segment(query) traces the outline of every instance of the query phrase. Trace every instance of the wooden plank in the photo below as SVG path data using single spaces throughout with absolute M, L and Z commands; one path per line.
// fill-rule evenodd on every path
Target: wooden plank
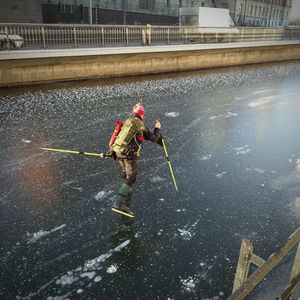
M 241 245 L 238 263 L 237 266 L 235 277 L 233 288 L 233 292 L 239 288 L 244 282 L 247 278 L 248 276 L 251 259 L 252 251 L 253 253 L 253 248 L 249 240 L 245 239 L 243 239 Z
M 277 264 L 300 240 L 300 228 L 297 229 L 289 238 L 285 245 L 279 250 L 270 256 L 263 266 L 259 268 L 241 285 L 227 300 L 237 300 L 244 299 L 254 288 Z
M 292 279 L 300 273 L 300 244 L 299 242 L 298 247 L 295 257 L 294 262 L 292 269 L 290 279 L 290 283 L 292 280 Z
M 265 260 L 258 256 L 254 254 L 252 254 L 251 258 L 251 262 L 257 266 L 260 267 L 265 263 Z

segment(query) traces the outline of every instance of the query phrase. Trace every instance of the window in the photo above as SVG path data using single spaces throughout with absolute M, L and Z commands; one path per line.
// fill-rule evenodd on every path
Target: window
M 184 16 L 180 16 L 180 25 L 183 26 L 198 26 L 198 16 L 196 15 L 184 15 L 186 16 L 182 15 Z
M 228 9 L 229 7 L 228 8 L 228 3 L 227 2 L 223 2 L 221 5 L 222 8 Z

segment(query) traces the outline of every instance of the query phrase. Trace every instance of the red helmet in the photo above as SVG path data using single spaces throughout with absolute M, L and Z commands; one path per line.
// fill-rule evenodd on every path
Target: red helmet
M 144 116 L 145 113 L 142 103 L 137 103 L 133 108 L 132 112 L 136 114 L 138 114 L 142 116 Z

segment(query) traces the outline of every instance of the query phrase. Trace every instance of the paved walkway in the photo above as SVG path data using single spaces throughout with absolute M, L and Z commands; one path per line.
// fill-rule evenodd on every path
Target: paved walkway
M 300 44 L 300 40 L 294 40 L 292 41 L 277 41 L 245 42 L 225 43 L 203 44 L 170 45 L 154 46 L 119 47 L 95 48 L 84 48 L 76 49 L 72 48 L 68 49 L 54 49 L 24 50 L 20 50 L 0 51 L 0 60 L 22 59 L 27 58 L 38 58 L 61 57 L 83 56 L 104 55 L 123 54 L 146 53 L 164 52 L 185 51 L 204 50 L 236 48 L 271 46 L 298 44 Z

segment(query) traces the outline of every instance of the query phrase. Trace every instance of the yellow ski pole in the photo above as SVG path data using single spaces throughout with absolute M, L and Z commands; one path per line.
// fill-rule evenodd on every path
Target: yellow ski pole
M 111 155 L 104 153 L 100 153 L 84 152 L 80 151 L 66 150 L 62 149 L 46 148 L 40 148 L 41 150 L 48 151 L 60 152 L 65 153 L 76 154 L 80 154 L 92 156 L 97 156 L 102 158 L 105 157 L 111 157 Z
M 176 191 L 178 191 L 177 185 L 174 174 L 173 170 L 168 154 L 165 143 L 163 138 L 161 138 L 162 143 L 163 147 L 163 148 L 165 152 L 169 167 L 171 174 L 174 184 Z

